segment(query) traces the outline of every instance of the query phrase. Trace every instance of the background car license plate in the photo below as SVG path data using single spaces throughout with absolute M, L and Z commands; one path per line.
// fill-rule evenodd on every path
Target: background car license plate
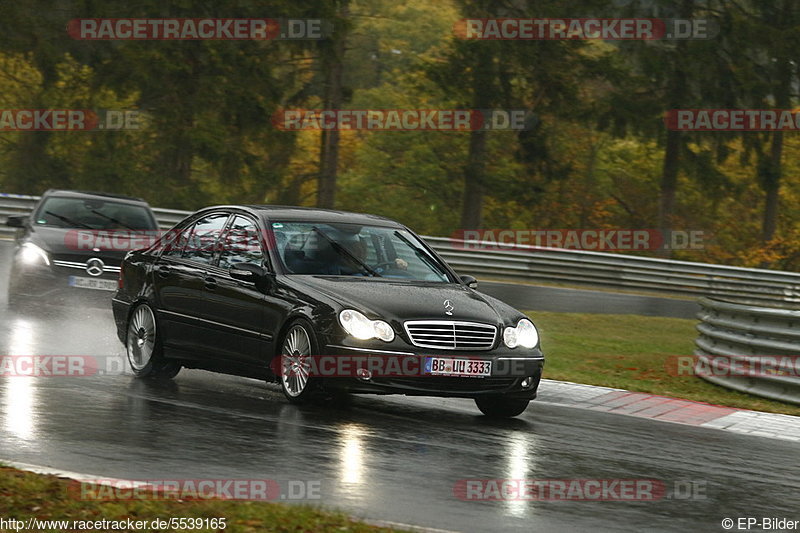
M 117 282 L 114 280 L 110 280 L 73 276 L 69 276 L 69 285 L 73 287 L 90 289 L 105 290 L 116 290 L 117 286 Z
M 485 377 L 491 375 L 491 361 L 467 359 L 428 357 L 426 360 L 425 369 L 427 374 L 435 375 Z

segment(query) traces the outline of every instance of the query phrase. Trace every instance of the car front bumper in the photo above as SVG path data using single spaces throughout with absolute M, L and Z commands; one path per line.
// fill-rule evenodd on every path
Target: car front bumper
M 111 287 L 116 288 L 117 272 L 105 272 L 101 276 L 89 277 L 84 270 L 53 265 L 49 266 L 35 266 L 21 265 L 15 261 L 10 272 L 9 290 L 16 299 L 36 300 L 52 304 L 64 304 L 81 303 L 107 307 L 114 293 Z M 103 285 L 107 287 L 102 289 L 92 288 L 87 288 L 71 285 L 71 280 L 75 278 L 94 281 L 96 285 Z
M 435 350 L 385 350 L 364 348 L 339 344 L 328 344 L 325 349 L 326 357 L 347 359 L 347 364 L 340 365 L 338 375 L 333 369 L 332 363 L 328 365 L 329 372 L 320 372 L 326 390 L 338 390 L 355 393 L 394 394 L 425 396 L 474 398 L 481 396 L 501 395 L 508 398 L 535 399 L 544 364 L 544 357 L 539 348 L 522 353 L 518 350 L 502 349 L 466 352 Z M 434 357 L 472 361 L 490 361 L 492 365 L 491 375 L 483 377 L 450 375 L 433 375 L 425 370 L 425 360 L 430 357 Z M 369 370 L 369 375 L 362 370 L 356 378 L 352 376 L 354 366 Z

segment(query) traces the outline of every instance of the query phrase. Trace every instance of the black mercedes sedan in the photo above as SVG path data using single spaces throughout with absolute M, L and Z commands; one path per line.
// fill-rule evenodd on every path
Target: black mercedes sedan
M 289 402 L 301 402 L 318 394 L 357 393 L 394 394 L 473 398 L 481 411 L 488 416 L 511 417 L 522 413 L 536 395 L 544 362 L 536 326 L 523 314 L 498 300 L 477 292 L 474 277 L 457 275 L 425 242 L 405 226 L 382 217 L 328 210 L 275 206 L 217 206 L 203 209 L 186 218 L 149 248 L 129 253 L 123 262 L 112 305 L 119 336 L 135 376 L 171 378 L 183 367 L 197 368 L 278 382 Z
M 148 204 L 143 199 L 107 193 L 66 190 L 47 190 L 29 215 L 8 216 L 6 225 L 18 228 L 15 238 L 16 244 L 8 282 L 8 303 L 13 306 L 33 300 L 45 300 L 49 303 L 95 303 L 107 306 L 111 295 L 117 288 L 117 280 L 121 261 L 132 248 L 149 246 L 159 237 L 156 219 Z

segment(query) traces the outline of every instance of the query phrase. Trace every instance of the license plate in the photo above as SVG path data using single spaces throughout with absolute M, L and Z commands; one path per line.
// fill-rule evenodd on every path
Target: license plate
M 117 289 L 117 281 L 113 280 L 102 279 L 74 276 L 69 276 L 69 285 L 78 288 L 91 289 L 112 291 Z
M 426 374 L 445 376 L 474 377 L 482 377 L 491 376 L 491 361 L 451 358 L 427 357 L 425 367 Z

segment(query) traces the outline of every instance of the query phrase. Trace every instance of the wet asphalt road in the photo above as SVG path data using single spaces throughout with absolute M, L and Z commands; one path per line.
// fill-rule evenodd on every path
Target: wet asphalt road
M 290 481 L 320 482 L 320 499 L 305 502 L 338 508 L 357 516 L 455 531 L 722 531 L 720 521 L 726 517 L 800 517 L 800 446 L 794 443 L 534 402 L 520 418 L 499 423 L 485 420 L 471 401 L 363 396 L 344 404 L 329 403 L 300 407 L 287 404 L 276 387 L 258 381 L 185 370 L 171 384 L 149 384 L 124 374 L 75 378 L 0 378 L 0 458 L 101 476 L 134 479 L 275 479 L 286 490 Z M 0 300 L 0 355 L 104 355 L 112 371 L 122 368 L 122 348 L 116 339 L 110 314 L 102 309 L 35 307 L 23 314 L 10 314 Z M 704 486 L 704 499 L 682 500 L 675 494 L 656 502 L 472 502 L 456 499 L 452 490 L 459 479 L 656 479 L 670 488 L 692 481 Z

